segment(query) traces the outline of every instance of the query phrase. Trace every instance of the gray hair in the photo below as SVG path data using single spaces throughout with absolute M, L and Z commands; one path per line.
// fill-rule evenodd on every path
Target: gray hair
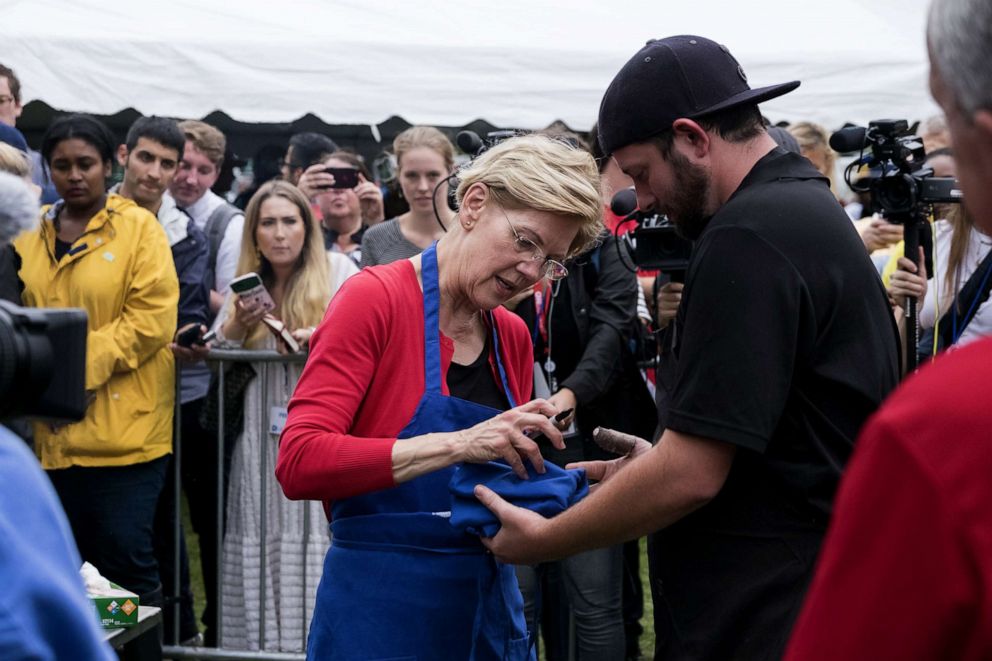
M 957 104 L 965 114 L 970 115 L 981 109 L 992 109 L 992 67 L 988 66 L 992 58 L 992 3 L 987 0 L 934 0 L 930 8 L 927 35 L 933 59 L 941 79 L 952 93 Z
M 37 198 L 23 179 L 5 172 L 0 172 L 0 246 L 6 245 L 22 232 L 35 228 L 39 220 L 39 206 Z

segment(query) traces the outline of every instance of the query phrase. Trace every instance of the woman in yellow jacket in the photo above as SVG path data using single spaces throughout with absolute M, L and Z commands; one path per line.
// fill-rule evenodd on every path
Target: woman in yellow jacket
M 35 449 L 65 508 L 81 555 L 112 581 L 140 595 L 142 604 L 160 602 L 161 588 L 152 545 L 152 522 L 171 449 L 174 399 L 174 363 L 168 344 L 174 335 L 177 319 L 178 283 L 166 235 L 154 216 L 131 201 L 104 191 L 116 145 L 108 129 L 94 118 L 74 114 L 54 121 L 43 139 L 42 152 L 61 200 L 43 211 L 39 229 L 22 234 L 14 243 L 22 259 L 23 303 L 33 307 L 80 307 L 88 313 L 86 388 L 91 400 L 84 420 L 64 426 L 35 425 Z

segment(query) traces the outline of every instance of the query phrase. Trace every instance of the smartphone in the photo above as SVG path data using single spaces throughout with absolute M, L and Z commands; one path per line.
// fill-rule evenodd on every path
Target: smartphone
M 248 273 L 234 279 L 230 283 L 231 290 L 238 295 L 248 309 L 253 310 L 261 309 L 267 312 L 274 310 L 276 306 L 272 298 L 265 288 L 260 277 L 255 273 Z
M 284 323 L 274 317 L 268 315 L 262 318 L 262 322 L 275 336 L 283 345 L 289 353 L 296 353 L 301 349 L 299 344 L 286 327 Z
M 199 325 L 193 325 L 178 335 L 176 339 L 176 344 L 182 347 L 189 348 L 194 344 L 204 344 L 200 336 L 201 331 Z
M 357 187 L 359 184 L 359 172 L 356 168 L 328 167 L 323 171 L 333 176 L 335 180 L 333 185 L 328 188 L 335 189 L 348 189 Z

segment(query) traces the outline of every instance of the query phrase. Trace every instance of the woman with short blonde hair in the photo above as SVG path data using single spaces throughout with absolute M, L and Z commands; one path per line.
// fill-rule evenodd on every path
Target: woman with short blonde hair
M 475 160 L 462 174 L 458 210 L 438 242 L 414 257 L 363 271 L 343 287 L 314 336 L 309 362 L 293 396 L 281 441 L 276 475 L 289 498 L 323 500 L 332 514 L 334 543 L 326 558 L 308 643 L 308 658 L 499 658 L 520 661 L 531 658 L 519 587 L 512 568 L 488 556 L 478 538 L 449 524 L 453 508 L 448 487 L 457 465 L 506 461 L 507 479 L 535 474 L 562 470 L 544 464 L 537 444 L 525 432 L 544 433 L 557 448 L 563 448 L 562 434 L 548 419 L 560 411 L 544 400 L 532 400 L 533 348 L 525 323 L 501 304 L 544 279 L 559 280 L 567 274 L 566 260 L 592 242 L 601 229 L 602 206 L 597 168 L 590 154 L 542 135 L 507 139 Z

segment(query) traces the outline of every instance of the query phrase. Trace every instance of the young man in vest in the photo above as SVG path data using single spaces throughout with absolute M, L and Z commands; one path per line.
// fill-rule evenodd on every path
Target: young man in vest
M 188 120 L 180 123 L 179 127 L 185 137 L 185 147 L 178 171 L 170 187 L 170 191 L 178 206 L 191 216 L 196 226 L 206 234 L 210 250 L 208 282 L 211 288 L 210 305 L 212 316 L 216 315 L 222 305 L 230 282 L 234 277 L 239 253 L 244 220 L 243 212 L 210 190 L 219 177 L 226 147 L 226 139 L 219 130 L 201 121 Z

